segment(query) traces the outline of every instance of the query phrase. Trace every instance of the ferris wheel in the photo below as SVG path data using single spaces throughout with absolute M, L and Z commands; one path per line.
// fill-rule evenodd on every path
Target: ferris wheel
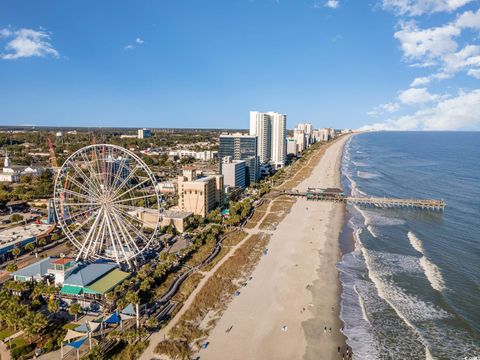
M 156 185 L 155 179 L 148 167 L 139 157 L 132 152 L 119 146 L 106 144 L 87 146 L 73 153 L 60 168 L 55 181 L 54 192 L 54 204 L 58 223 L 67 237 L 79 251 L 76 259 L 103 259 L 112 260 L 118 263 L 126 263 L 130 266 L 136 257 L 140 256 L 156 235 L 162 214 L 161 201 Z

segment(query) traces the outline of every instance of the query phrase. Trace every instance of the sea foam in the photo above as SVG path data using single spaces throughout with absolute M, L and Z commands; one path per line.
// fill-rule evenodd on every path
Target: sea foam
M 423 245 L 421 241 L 413 232 L 409 231 L 407 235 L 413 248 L 424 256 L 420 257 L 419 263 L 423 270 L 425 275 L 432 287 L 434 289 L 441 292 L 445 289 L 445 283 L 442 275 L 440 269 L 425 256 L 425 251 Z

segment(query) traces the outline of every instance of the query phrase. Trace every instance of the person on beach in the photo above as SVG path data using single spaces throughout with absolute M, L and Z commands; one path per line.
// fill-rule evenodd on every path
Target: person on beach
M 324 332 L 325 334 L 327 331 L 327 327 L 325 325 Z

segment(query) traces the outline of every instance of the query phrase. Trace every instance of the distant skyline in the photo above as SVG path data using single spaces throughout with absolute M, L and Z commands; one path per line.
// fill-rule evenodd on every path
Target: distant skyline
M 316 127 L 411 130 L 416 129 L 447 130 L 480 130 L 480 33 L 479 0 L 378 0 L 364 1 L 342 0 L 210 0 L 117 2 L 112 0 L 99 2 L 88 0 L 81 2 L 5 0 L 0 3 L 0 125 L 71 126 L 182 128 L 249 128 L 249 111 L 275 111 L 287 114 L 287 126 L 291 129 L 299 122 L 311 122 Z

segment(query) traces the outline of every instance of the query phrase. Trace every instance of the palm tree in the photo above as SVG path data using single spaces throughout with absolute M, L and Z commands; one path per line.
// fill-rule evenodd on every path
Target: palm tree
M 48 303 L 48 309 L 50 313 L 55 313 L 59 311 L 60 307 L 59 301 L 54 298 L 56 297 L 52 296 L 51 296 Z
M 48 324 L 48 321 L 42 313 L 30 311 L 26 311 L 28 312 L 21 318 L 20 324 L 24 332 L 29 339 L 31 344 L 33 337 L 39 335 L 42 331 Z
M 75 321 L 77 321 L 78 316 L 82 311 L 82 309 L 79 303 L 76 303 L 71 305 L 68 311 L 70 315 L 76 316 L 75 317 Z
M 33 243 L 27 243 L 29 244 L 25 245 L 24 249 L 28 251 L 32 251 L 35 250 L 35 244 Z
M 20 248 L 16 247 L 15 248 L 11 250 L 13 256 L 14 254 L 15 260 L 16 262 L 16 260 L 18 256 L 18 254 L 19 256 L 21 252 Z
M 136 325 L 137 329 L 138 329 L 140 325 L 139 322 L 139 309 L 140 299 L 138 293 L 132 291 L 128 291 L 125 297 L 126 301 L 135 305 L 136 315 Z

